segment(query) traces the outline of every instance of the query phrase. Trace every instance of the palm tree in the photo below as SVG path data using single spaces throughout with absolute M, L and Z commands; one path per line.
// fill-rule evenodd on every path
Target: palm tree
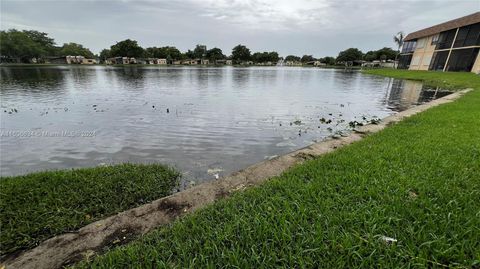
M 395 35 L 393 39 L 396 44 L 397 44 L 398 48 L 398 50 L 395 59 L 394 65 L 394 69 L 396 68 L 395 64 L 396 64 L 398 56 L 400 52 L 400 50 L 404 43 L 404 33 L 401 31 Z

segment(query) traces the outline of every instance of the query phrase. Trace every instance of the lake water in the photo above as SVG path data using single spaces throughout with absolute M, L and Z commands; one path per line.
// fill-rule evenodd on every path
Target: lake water
M 2 176 L 15 175 L 42 170 L 92 166 L 124 162 L 146 163 L 159 162 L 172 165 L 184 173 L 185 182 L 207 180 L 230 173 L 260 161 L 298 149 L 349 129 L 349 122 L 369 120 L 374 117 L 382 118 L 414 105 L 447 94 L 426 88 L 419 83 L 365 75 L 357 72 L 311 68 L 281 67 L 220 68 L 194 67 L 139 67 L 61 66 L 57 67 L 1 67 L 1 127 L 0 156 Z

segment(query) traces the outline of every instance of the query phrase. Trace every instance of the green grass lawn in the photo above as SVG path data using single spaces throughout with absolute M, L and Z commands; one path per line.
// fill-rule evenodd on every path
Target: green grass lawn
M 385 76 L 402 79 L 420 80 L 431 86 L 438 86 L 456 90 L 467 88 L 480 89 L 480 76 L 472 73 L 462 72 L 444 72 L 422 71 L 397 70 L 393 69 L 371 69 L 369 70 L 364 70 L 363 73 L 377 75 Z
M 0 178 L 0 224 L 1 254 L 7 254 L 20 249 L 32 248 L 40 242 L 52 236 L 77 229 L 87 224 L 105 217 L 168 195 L 178 183 L 180 174 L 172 169 L 158 164 L 141 165 L 133 164 L 124 164 L 119 165 L 80 169 L 42 172 L 21 176 Z
M 298 166 L 262 185 L 237 194 L 155 231 L 127 245 L 113 250 L 88 262 L 77 264 L 81 268 L 161 268 L 165 267 L 214 268 L 228 267 L 237 268 L 323 268 L 462 267 L 480 267 L 480 78 L 474 74 L 418 72 L 387 70 L 372 70 L 367 73 L 424 80 L 432 84 L 457 88 L 473 87 L 477 89 L 455 102 L 431 109 L 390 127 L 359 142 Z M 399 240 L 391 243 L 383 241 L 383 236 Z

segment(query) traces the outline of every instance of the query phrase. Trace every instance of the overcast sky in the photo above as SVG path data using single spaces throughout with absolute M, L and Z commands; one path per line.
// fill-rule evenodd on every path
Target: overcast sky
M 33 29 L 46 32 L 60 45 L 66 42 L 80 43 L 97 53 L 102 49 L 127 38 L 136 39 L 142 47 L 173 45 L 183 51 L 194 48 L 196 44 L 205 44 L 208 48 L 219 47 L 228 55 L 232 47 L 240 43 L 245 45 L 253 51 L 278 51 L 282 56 L 312 54 L 316 57 L 336 56 L 339 51 L 351 47 L 357 47 L 364 51 L 378 49 L 385 46 L 394 47 L 392 36 L 399 31 L 410 32 L 452 19 L 480 11 L 480 0 L 430 0 L 426 1 L 402 0 L 381 1 L 377 0 L 167 0 L 79 0 L 75 1 L 61 0 L 48 1 L 44 0 L 1 0 L 1 29 Z

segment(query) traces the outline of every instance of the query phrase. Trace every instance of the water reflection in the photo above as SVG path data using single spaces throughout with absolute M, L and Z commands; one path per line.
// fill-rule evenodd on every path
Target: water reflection
M 451 93 L 451 92 L 438 87 L 431 87 L 422 83 L 418 81 L 406 80 L 394 79 L 390 79 L 387 88 L 387 106 L 394 111 L 402 111 L 407 109 L 412 106 L 424 103 L 447 95 Z
M 53 137 L 43 136 L 21 137 L 5 134 L 0 141 L 2 175 L 12 175 L 47 169 L 94 166 L 104 163 L 137 162 L 163 162 L 174 166 L 183 172 L 186 181 L 214 179 L 207 171 L 219 171 L 221 176 L 267 158 L 303 147 L 348 128 L 348 122 L 374 116 L 382 118 L 413 105 L 443 95 L 442 91 L 432 91 L 417 83 L 363 75 L 358 72 L 347 72 L 309 68 L 243 68 L 167 67 L 156 68 L 144 67 L 129 67 L 74 66 L 66 67 L 21 68 L 1 67 L 1 130 L 3 134 L 13 131 L 34 131 L 43 132 L 70 131 L 95 131 L 94 137 Z

